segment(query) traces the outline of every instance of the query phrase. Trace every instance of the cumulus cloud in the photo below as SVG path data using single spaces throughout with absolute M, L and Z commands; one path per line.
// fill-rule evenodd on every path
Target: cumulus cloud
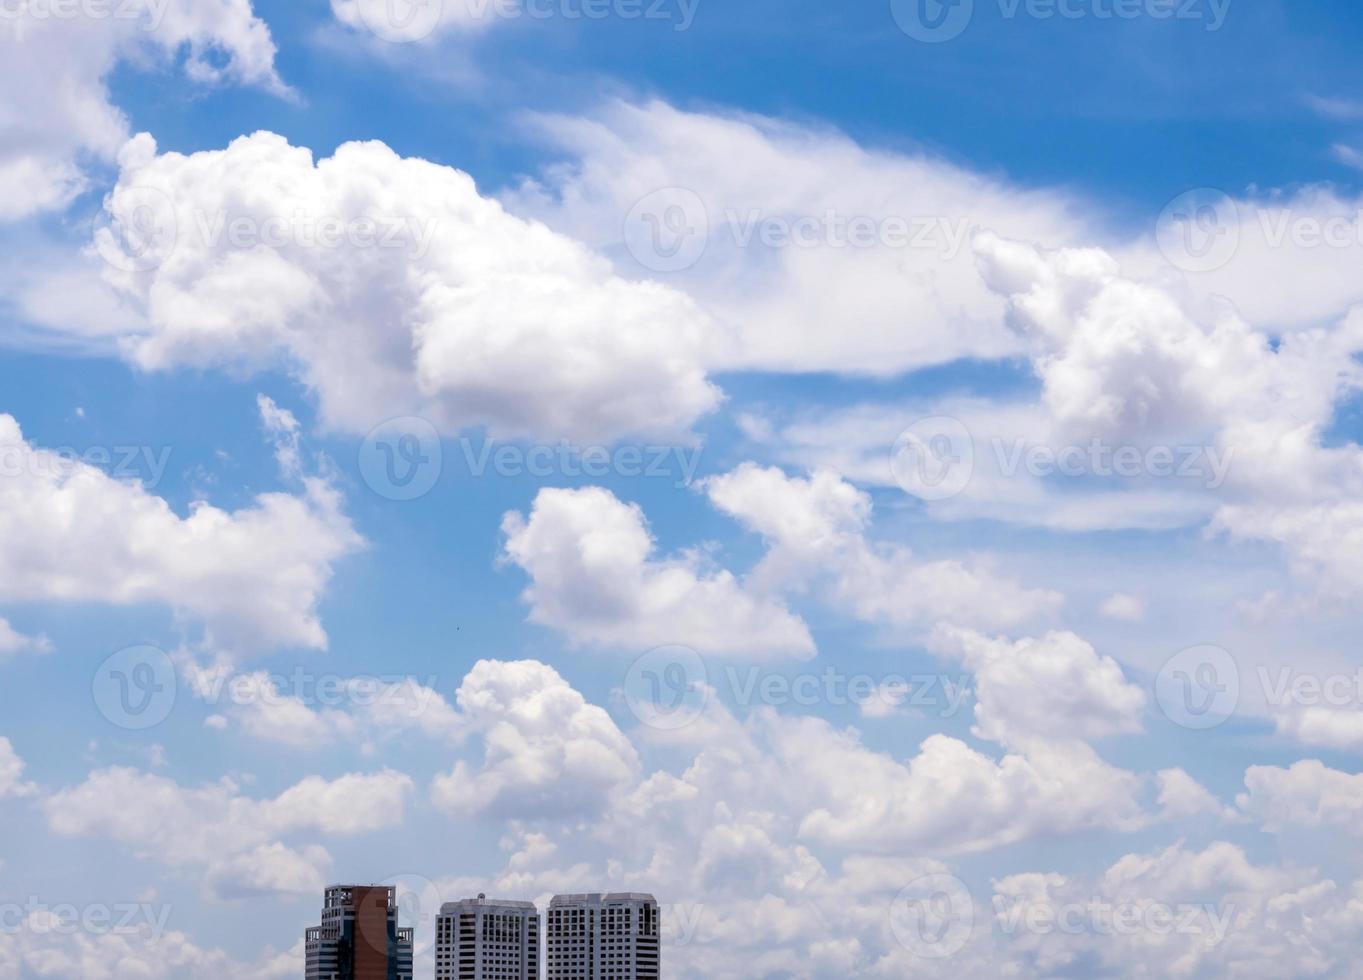
M 1110 657 L 1100 657 L 1089 643 L 1071 632 L 1051 632 L 1042 637 L 1011 641 L 957 628 L 940 626 L 932 638 L 935 652 L 958 659 L 974 672 L 976 733 L 981 738 L 1012 745 L 1032 737 L 1084 739 L 1141 732 L 1141 716 L 1148 700 L 1143 690 L 1126 679 L 1119 664 Z
M 598 814 L 614 793 L 637 777 L 639 761 L 633 746 L 602 708 L 590 704 L 551 667 L 534 661 L 504 662 L 482 661 L 465 678 L 455 699 L 468 734 L 478 736 L 484 752 L 481 763 L 458 762 L 452 771 L 437 778 L 431 788 L 434 802 L 448 812 L 522 819 L 583 816 Z
M 325 750 L 341 743 L 357 743 L 372 750 L 380 740 L 405 733 L 417 733 L 437 741 L 456 742 L 465 732 L 465 724 L 453 707 L 432 687 L 413 678 L 350 677 L 328 676 L 314 678 L 300 672 L 289 678 L 262 671 L 235 673 L 229 665 L 221 664 L 206 668 L 190 664 L 186 670 L 191 689 L 201 701 L 221 711 L 206 720 L 207 727 L 224 730 L 235 724 L 245 736 L 303 751 Z
M 995 357 L 1017 352 L 1017 343 L 1003 328 L 1001 302 L 983 284 L 968 247 L 970 236 L 980 228 L 1055 245 L 1085 238 L 1084 209 L 1060 193 L 1030 191 L 923 154 L 868 150 L 841 133 L 749 114 L 685 112 L 661 101 L 633 104 L 616 101 L 584 117 L 534 116 L 530 124 L 546 143 L 571 159 L 504 196 L 510 207 L 602 248 L 644 272 L 673 268 L 673 257 L 696 260 L 692 267 L 668 276 L 735 331 L 739 340 L 728 362 L 734 368 L 792 371 L 836 371 L 888 375 L 964 357 Z
M 1215 447 L 1232 463 L 1220 488 L 1211 526 L 1235 539 L 1278 542 L 1295 568 L 1314 579 L 1325 593 L 1346 597 L 1357 589 L 1363 512 L 1356 501 L 1363 486 L 1363 451 L 1355 444 L 1327 447 L 1323 437 L 1342 398 L 1363 386 L 1363 313 L 1354 313 L 1333 326 L 1299 331 L 1276 341 L 1251 327 L 1225 302 L 1195 303 L 1159 284 L 1128 278 L 1111 255 L 1096 249 L 1045 250 L 983 234 L 975 243 L 987 282 L 1008 299 L 1010 323 L 1033 345 L 1033 363 L 1042 383 L 1042 403 L 1060 430 L 1077 443 L 1097 439 L 1142 450 L 1187 444 Z
M 705 490 L 714 505 L 766 539 L 771 546 L 753 578 L 770 587 L 805 589 L 813 583 L 829 581 L 831 600 L 867 622 L 924 630 L 942 621 L 992 628 L 1006 627 L 1055 614 L 1063 600 L 1057 593 L 1026 588 L 996 573 L 983 561 L 967 564 L 958 560 L 920 561 L 904 545 L 871 543 L 867 537 L 872 513 L 871 497 L 828 469 L 818 470 L 807 478 L 792 477 L 777 469 L 746 463 L 730 473 L 706 480 Z
M 664 928 L 674 973 L 685 978 L 790 974 L 815 978 L 913 975 L 914 957 L 894 940 L 887 914 L 899 890 L 925 875 L 951 873 L 943 859 L 1043 836 L 1136 830 L 1151 820 L 1140 801 L 1144 779 L 1107 765 L 1080 743 L 1033 744 L 996 760 L 948 736 L 934 735 L 906 759 L 865 745 L 858 733 L 813 717 L 789 716 L 765 707 L 740 720 L 713 700 L 702 718 L 678 732 L 639 731 L 640 742 L 663 744 L 678 756 L 679 768 L 651 771 L 638 765 L 619 732 L 551 670 L 537 663 L 479 665 L 466 681 L 459 706 L 499 748 L 482 766 L 464 765 L 454 787 L 456 812 L 466 812 L 492 791 L 511 804 L 501 815 L 508 819 L 537 817 L 548 787 L 573 779 L 593 786 L 595 820 L 547 821 L 506 835 L 506 867 L 490 879 L 466 877 L 441 883 L 452 891 L 539 895 L 589 886 L 626 890 L 650 889 L 671 896 Z M 604 757 L 609 781 L 573 760 Z M 584 738 L 589 745 L 573 754 L 564 747 Z
M 338 560 L 358 549 L 362 542 L 343 512 L 339 492 L 321 478 L 306 478 L 301 494 L 264 493 L 249 506 L 230 513 L 199 500 L 184 518 L 139 483 L 122 481 L 85 462 L 69 460 L 27 442 L 13 417 L 0 414 L 0 450 L 4 455 L 4 472 L 0 479 L 0 536 L 7 544 L 0 556 L 0 601 L 48 600 L 118 604 L 161 603 L 203 625 L 209 642 L 220 649 L 234 651 L 281 645 L 325 647 L 326 639 L 316 607 Z
M 0 736 L 0 799 L 29 795 L 35 790 L 31 784 L 24 783 L 22 779 L 26 764 L 19 756 L 8 738 Z
M 1267 832 L 1278 833 L 1305 828 L 1334 828 L 1356 834 L 1359 827 L 1359 816 L 1363 811 L 1363 776 L 1332 769 L 1319 760 L 1303 760 L 1289 767 L 1253 766 L 1245 774 L 1245 792 L 1237 796 L 1237 805 L 1250 816 L 1259 821 Z
M 116 931 L 73 931 L 54 920 L 52 912 L 39 909 L 0 933 L 0 975 L 8 980 L 33 976 L 77 976 L 91 980 L 111 980 L 133 976 L 150 980 L 192 980 L 209 976 L 223 980 L 280 980 L 295 976 L 305 968 L 301 941 L 293 950 L 281 953 L 267 948 L 257 960 L 245 963 L 223 951 L 198 945 L 189 934 L 179 931 L 160 932 L 155 925 L 143 923 Z M 161 914 L 165 907 L 148 905 L 152 915 Z
M 702 555 L 692 552 L 669 558 L 655 556 L 656 545 L 640 507 L 624 503 L 603 488 L 591 487 L 578 490 L 544 489 L 537 496 L 529 516 L 513 512 L 504 517 L 505 557 L 528 573 L 532 581 L 524 593 L 533 621 L 564 631 L 577 643 L 642 650 L 661 645 L 682 643 L 703 653 L 812 656 L 815 647 L 806 625 L 777 599 L 750 588 L 726 570 L 709 568 Z
M 449 430 L 485 424 L 496 436 L 607 440 L 630 434 L 679 436 L 721 400 L 705 369 L 722 339 L 707 317 L 684 295 L 663 285 L 621 279 L 604 258 L 541 225 L 514 217 L 480 194 L 468 174 L 419 159 L 403 159 L 382 143 L 350 143 L 321 161 L 277 135 L 264 132 L 234 140 L 225 150 L 159 154 L 150 136 L 139 136 L 122 149 L 120 179 L 105 205 L 121 228 L 134 228 L 148 207 L 159 221 L 142 257 L 107 232 L 95 244 L 111 256 L 108 278 L 145 314 L 145 330 L 126 339 L 126 351 L 141 366 L 155 370 L 183 366 L 287 366 L 317 395 L 325 423 L 361 434 L 391 417 L 418 414 Z
M 1069 973 L 1131 977 L 1143 974 L 1197 978 L 1329 975 L 1353 958 L 1348 951 L 1357 940 L 1363 923 L 1358 904 L 1359 884 L 1342 888 L 1310 869 L 1255 865 L 1238 846 L 1215 841 L 1199 851 L 1178 844 L 1152 854 L 1127 854 L 1096 877 L 1030 873 L 1007 877 L 995 882 L 991 903 L 1001 940 L 992 951 L 996 973 L 980 975 L 1054 976 Z M 975 951 L 994 944 L 980 936 Z M 1120 911 L 1127 925 L 1114 918 Z
M 272 799 L 255 799 L 242 795 L 239 786 L 231 780 L 190 788 L 169 779 L 127 768 L 112 768 L 93 772 L 83 784 L 49 794 L 41 803 L 51 830 L 57 835 L 106 838 L 126 846 L 139 857 L 202 874 L 206 892 L 222 897 L 277 893 L 316 894 L 323 888 L 332 861 L 326 850 L 314 843 L 286 845 L 284 837 L 353 836 L 401 826 L 413 782 L 405 775 L 388 770 L 372 774 L 350 774 L 331 781 L 309 776 Z
M 86 157 L 111 163 L 128 134 L 128 123 L 123 113 L 111 103 L 106 79 L 119 62 L 172 67 L 179 63 L 190 80 L 206 85 L 227 82 L 260 86 L 281 93 L 285 90 L 274 69 L 275 47 L 266 24 L 254 14 L 250 0 L 133 0 L 101 5 L 66 5 L 76 16 L 59 15 L 60 5 L 37 3 L 12 4 L 0 22 L 0 44 L 7 54 L 0 68 L 0 88 L 15 95 L 12 114 L 0 117 L 0 221 L 22 218 L 40 211 L 62 207 L 87 186 Z

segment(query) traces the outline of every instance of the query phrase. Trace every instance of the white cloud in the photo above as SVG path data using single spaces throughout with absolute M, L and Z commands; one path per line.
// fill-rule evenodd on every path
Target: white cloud
M 447 812 L 479 814 L 518 819 L 537 818 L 568 818 L 599 813 L 614 793 L 638 777 L 639 762 L 633 746 L 603 709 L 590 704 L 551 667 L 532 661 L 505 662 L 481 661 L 465 677 L 456 700 L 468 732 L 478 734 L 485 752 L 480 765 L 460 761 L 452 771 L 437 778 L 431 790 L 435 803 Z
M 1360 826 L 1359 818 L 1363 811 L 1363 776 L 1329 768 L 1317 760 L 1303 760 L 1289 767 L 1253 766 L 1245 774 L 1246 792 L 1237 796 L 1237 805 L 1249 815 L 1260 821 L 1266 832 L 1278 833 L 1307 828 L 1333 828 L 1356 834 Z
M 735 331 L 739 341 L 728 366 L 783 371 L 841 371 L 887 375 L 963 357 L 995 357 L 1017 352 L 1016 342 L 1002 327 L 1002 307 L 982 282 L 967 245 L 972 232 L 982 228 L 1055 245 L 1086 236 L 1082 210 L 1061 194 L 1026 190 L 923 154 L 867 150 L 842 134 L 753 115 L 684 112 L 658 100 L 644 104 L 612 102 L 586 117 L 535 116 L 530 123 L 545 142 L 572 159 L 505 196 L 510 207 L 631 262 L 621 228 L 634 227 L 650 262 L 634 268 L 657 268 L 648 238 L 684 226 L 697 230 L 706 250 L 694 267 L 671 278 Z M 764 247 L 756 221 L 772 220 L 812 242 L 808 246 Z M 659 253 L 678 245 L 693 250 L 690 237 L 661 241 Z
M 106 4 L 11 3 L 0 23 L 0 44 L 7 54 L 0 66 L 0 88 L 13 95 L 11 112 L 0 117 L 0 221 L 21 218 L 39 211 L 62 207 L 86 187 L 85 156 L 110 163 L 129 132 L 123 113 L 111 103 L 106 79 L 120 61 L 173 67 L 183 55 L 183 69 L 192 81 L 211 85 L 223 81 L 262 86 L 280 93 L 285 91 L 274 69 L 275 47 L 268 28 L 253 12 L 250 0 L 133 0 Z M 74 11 L 74 16 L 55 15 L 56 10 Z
M 146 315 L 146 331 L 126 339 L 126 349 L 139 365 L 155 370 L 181 366 L 287 366 L 317 395 L 327 424 L 361 433 L 394 416 L 419 414 L 448 429 L 487 424 L 495 435 L 592 440 L 635 434 L 678 435 L 719 404 L 720 391 L 706 379 L 706 366 L 721 338 L 708 320 L 685 295 L 655 283 L 626 281 L 613 273 L 609 263 L 574 241 L 511 215 L 479 193 L 468 174 L 419 159 L 404 159 L 378 142 L 345 144 L 325 160 L 264 132 L 234 140 L 224 151 L 158 154 L 150 136 L 138 136 L 121 151 L 122 173 L 106 207 L 128 229 L 151 199 L 164 233 L 151 253 L 164 261 L 134 273 L 129 250 L 106 234 L 96 244 L 115 256 L 107 275 Z
M 1314 579 L 1324 593 L 1346 597 L 1357 589 L 1363 510 L 1356 501 L 1363 490 L 1363 450 L 1354 444 L 1326 449 L 1322 438 L 1342 397 L 1363 387 L 1363 366 L 1354 355 L 1363 350 L 1363 313 L 1352 314 L 1333 327 L 1296 332 L 1274 344 L 1223 303 L 1197 304 L 1158 285 L 1125 277 L 1112 257 L 1096 249 L 1049 252 L 983 235 L 976 244 L 988 282 L 1009 298 L 1010 322 L 1035 345 L 1033 360 L 1043 384 L 1042 402 L 1062 432 L 1079 443 L 1096 438 L 1139 449 L 1187 444 L 1216 447 L 1231 464 L 1219 492 L 1213 528 L 1240 540 L 1267 540 L 1281 544 L 1295 569 Z
M 243 963 L 221 950 L 201 947 L 188 935 L 179 931 L 159 932 L 155 926 L 143 923 L 118 931 L 74 931 L 56 922 L 51 911 L 39 910 L 0 933 L 0 976 L 7 980 L 25 980 L 29 977 L 80 977 L 86 980 L 121 980 L 132 977 L 142 980 L 196 980 L 205 976 L 222 980 L 286 980 L 304 970 L 304 956 L 301 942 L 290 952 L 278 953 L 268 948 L 257 961 Z M 148 903 L 150 917 L 164 913 L 166 907 Z
M 34 790 L 33 786 L 22 781 L 23 774 L 26 767 L 23 759 L 19 757 L 8 737 L 0 737 L 0 799 L 30 795 Z
M 1178 844 L 1156 853 L 1126 855 L 1095 878 L 1054 874 L 1017 874 L 995 882 L 991 905 L 1000 935 L 994 976 L 1052 976 L 1079 973 L 1088 976 L 1175 976 L 1195 978 L 1240 977 L 1260 979 L 1288 976 L 1330 976 L 1349 963 L 1363 923 L 1358 902 L 1360 887 L 1344 888 L 1308 869 L 1254 865 L 1238 846 L 1215 841 L 1199 852 Z
M 52 649 L 52 645 L 50 641 L 45 635 L 29 636 L 16 631 L 7 619 L 0 617 L 0 660 L 11 654 L 22 652 L 49 653 Z
M 230 513 L 200 500 L 184 518 L 138 483 L 121 481 L 86 463 L 66 459 L 28 443 L 14 418 L 0 414 L 0 452 L 4 452 L 4 472 L 0 479 L 0 535 L 7 543 L 0 555 L 0 599 L 11 601 L 48 600 L 121 604 L 160 602 L 204 625 L 208 641 L 225 651 L 247 650 L 274 645 L 324 646 L 327 640 L 315 610 L 336 562 L 363 543 L 342 511 L 338 491 L 319 478 L 305 478 L 301 495 L 261 493 L 250 506 Z
M 703 653 L 812 656 L 815 647 L 806 625 L 778 599 L 751 589 L 727 571 L 710 569 L 701 554 L 693 552 L 670 558 L 655 557 L 656 546 L 640 508 L 621 501 L 604 488 L 591 487 L 578 490 L 544 489 L 537 496 L 528 518 L 513 511 L 503 519 L 506 557 L 528 573 L 532 581 L 524 593 L 533 621 L 564 631 L 576 642 L 643 651 L 666 644 L 683 644 Z
M 1033 737 L 1086 739 L 1141 731 L 1141 716 L 1148 700 L 1143 690 L 1127 681 L 1120 666 L 1111 657 L 1100 657 L 1090 644 L 1071 632 L 1051 632 L 1038 639 L 1026 638 L 1013 642 L 951 627 L 940 627 L 932 637 L 935 652 L 958 659 L 974 672 L 976 699 L 976 732 L 979 737 L 1006 744 L 1024 744 Z
M 315 675 L 300 671 L 291 676 L 273 675 L 265 671 L 235 674 L 229 663 L 206 667 L 188 663 L 185 674 L 196 697 L 219 711 L 204 721 L 207 727 L 225 731 L 234 723 L 247 737 L 303 751 L 326 750 L 340 743 L 361 745 L 367 752 L 375 750 L 380 740 L 412 732 L 437 741 L 456 742 L 466 734 L 466 723 L 437 690 L 413 678 Z
M 103 837 L 127 846 L 137 856 L 201 874 L 208 893 L 224 897 L 277 893 L 317 894 L 324 886 L 332 858 L 315 842 L 288 846 L 281 837 L 352 836 L 402 826 L 405 804 L 414 787 L 408 776 L 388 770 L 368 775 L 352 774 L 330 781 L 310 776 L 272 799 L 257 800 L 241 795 L 237 784 L 229 780 L 189 789 L 169 779 L 126 768 L 112 768 L 94 772 L 79 786 L 52 793 L 41 802 L 52 832 L 66 836 Z
M 901 544 L 875 544 L 867 540 L 872 510 L 871 498 L 830 470 L 819 470 L 807 478 L 791 477 L 779 470 L 746 463 L 730 473 L 708 479 L 703 486 L 713 504 L 765 538 L 771 546 L 754 577 L 767 586 L 803 589 L 816 582 L 829 581 L 831 599 L 863 621 L 924 630 L 942 621 L 993 629 L 1054 615 L 1064 599 L 1056 593 L 1025 588 L 996 573 L 982 560 L 971 565 L 955 560 L 921 561 Z
M 378 40 L 393 43 L 415 43 L 436 41 L 449 34 L 475 34 L 492 27 L 502 21 L 500 12 L 507 9 L 519 9 L 519 0 L 438 0 L 426 3 L 416 2 L 406 6 L 396 5 L 389 0 L 331 0 L 332 13 L 339 22 L 356 31 L 371 34 Z
M 1103 600 L 1098 611 L 1107 618 L 1130 622 L 1138 622 L 1144 618 L 1146 610 L 1145 601 L 1139 597 L 1123 593 L 1116 593 Z
M 1159 787 L 1158 805 L 1162 819 L 1173 821 L 1209 816 L 1232 820 L 1236 815 L 1232 809 L 1224 805 L 1209 791 L 1184 770 L 1175 768 L 1163 770 L 1156 774 Z
M 1278 733 L 1292 737 L 1302 744 L 1337 749 L 1355 749 L 1363 745 L 1363 711 L 1355 709 L 1322 705 L 1313 705 L 1282 709 L 1273 718 Z

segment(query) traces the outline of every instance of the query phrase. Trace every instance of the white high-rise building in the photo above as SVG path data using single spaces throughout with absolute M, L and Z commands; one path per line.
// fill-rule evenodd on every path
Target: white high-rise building
M 443 905 L 436 922 L 436 980 L 539 980 L 540 948 L 540 916 L 535 905 L 528 902 L 488 900 L 484 895 Z
M 547 980 L 660 980 L 659 907 L 652 895 L 635 893 L 559 895 L 553 898 L 547 915 L 546 938 Z

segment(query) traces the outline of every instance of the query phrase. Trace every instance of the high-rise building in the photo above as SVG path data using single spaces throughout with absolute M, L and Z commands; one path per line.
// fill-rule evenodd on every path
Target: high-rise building
M 333 886 L 326 891 L 320 926 L 308 929 L 305 934 L 307 980 L 413 980 L 413 929 L 399 927 L 396 891 L 392 886 Z
M 660 980 L 659 907 L 653 896 L 638 893 L 560 895 L 553 898 L 547 915 L 546 938 L 547 980 Z
M 540 948 L 540 916 L 534 904 L 527 902 L 490 900 L 480 894 L 477 898 L 444 904 L 436 921 L 436 980 L 539 980 Z

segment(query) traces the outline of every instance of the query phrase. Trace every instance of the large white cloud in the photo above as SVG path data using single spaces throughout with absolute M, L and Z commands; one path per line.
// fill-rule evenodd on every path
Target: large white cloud
M 1054 592 L 1026 588 L 994 572 L 984 560 L 969 564 L 957 560 L 921 561 L 904 545 L 872 543 L 867 537 L 872 511 L 871 497 L 826 468 L 806 478 L 790 477 L 780 470 L 747 463 L 732 472 L 706 480 L 705 489 L 713 504 L 765 538 L 772 545 L 754 577 L 770 586 L 801 589 L 829 580 L 831 597 L 857 617 L 870 622 L 924 630 L 942 621 L 985 628 L 1002 628 L 1055 614 L 1063 599 Z
M 935 651 L 958 658 L 974 672 L 978 736 L 1008 745 L 1035 736 L 1084 739 L 1139 732 L 1147 699 L 1142 689 L 1127 681 L 1119 665 L 1111 657 L 1100 657 L 1090 644 L 1071 632 L 1051 632 L 1038 639 L 1028 638 L 1014 642 L 952 627 L 940 627 L 934 636 Z
M 598 814 L 615 792 L 637 778 L 639 763 L 634 747 L 602 708 L 590 704 L 552 668 L 534 661 L 504 662 L 482 661 L 471 670 L 458 691 L 457 702 L 467 733 L 476 733 L 485 749 L 482 761 L 476 765 L 462 761 L 435 781 L 431 792 L 437 805 L 449 812 L 520 819 L 541 818 L 567 819 Z
M 591 440 L 646 433 L 677 436 L 720 401 L 705 372 L 721 339 L 706 317 L 684 295 L 657 283 L 627 281 L 588 249 L 538 224 L 514 217 L 480 194 L 468 174 L 418 159 L 403 159 L 380 142 L 345 144 L 323 161 L 274 134 L 256 133 L 215 152 L 158 154 L 150 136 L 139 136 L 122 150 L 120 181 L 106 202 L 125 239 L 104 233 L 95 244 L 114 258 L 108 277 L 145 312 L 146 331 L 127 339 L 126 350 L 142 367 L 287 365 L 316 393 L 326 423 L 360 433 L 395 415 L 420 414 L 446 429 L 487 424 L 496 435 Z M 140 222 L 154 229 L 143 240 L 131 235 Z
M 1245 774 L 1246 791 L 1237 798 L 1237 804 L 1248 814 L 1261 822 L 1266 830 L 1277 833 L 1301 829 L 1332 828 L 1356 834 L 1359 830 L 1359 817 L 1363 812 L 1363 776 L 1330 768 L 1318 760 L 1304 760 L 1285 768 L 1270 766 L 1253 766 Z
M 549 489 L 539 491 L 529 516 L 513 512 L 504 517 L 505 555 L 528 573 L 532 581 L 525 593 L 533 621 L 562 630 L 577 642 L 642 651 L 665 644 L 683 644 L 703 653 L 812 656 L 815 647 L 806 625 L 777 599 L 750 588 L 727 571 L 708 568 L 699 552 L 666 559 L 655 555 L 656 546 L 640 507 L 624 503 L 604 488 L 590 487 L 579 490 Z
M 231 779 L 189 789 L 170 779 L 126 768 L 113 768 L 93 772 L 83 784 L 51 793 L 41 801 L 50 829 L 58 835 L 106 838 L 128 847 L 138 856 L 201 875 L 207 892 L 224 897 L 278 893 L 318 894 L 324 886 L 332 858 L 316 841 L 317 836 L 352 836 L 402 826 L 406 801 L 414 786 L 407 776 L 388 770 L 370 774 L 350 774 L 331 781 L 308 777 L 271 800 L 244 796 Z M 300 838 L 297 845 L 285 844 L 284 837 Z
M 305 477 L 301 494 L 264 493 L 247 507 L 229 513 L 201 500 L 183 517 L 139 483 L 119 480 L 96 467 L 29 444 L 12 416 L 0 415 L 0 452 L 4 453 L 0 490 L 0 537 L 7 543 L 0 555 L 0 601 L 50 600 L 120 604 L 163 603 L 203 625 L 209 641 L 221 650 L 238 651 L 276 645 L 325 646 L 326 638 L 316 609 L 336 562 L 362 544 L 343 511 L 338 491 L 321 478 Z
M 994 357 L 1017 351 L 1016 341 L 1003 329 L 1001 304 L 982 282 L 967 243 L 979 228 L 1055 245 L 1087 238 L 1083 209 L 1063 194 L 1033 191 L 964 169 L 927 154 L 868 150 L 839 132 L 752 115 L 684 112 L 658 100 L 644 104 L 613 102 L 586 117 L 536 116 L 531 124 L 548 144 L 571 158 L 506 196 L 509 206 L 632 262 L 621 228 L 645 260 L 640 269 L 669 268 L 674 248 L 684 260 L 703 243 L 706 249 L 693 268 L 669 278 L 687 289 L 740 336 L 730 366 L 785 371 L 842 371 L 887 375 L 963 357 Z M 808 245 L 764 246 L 756 219 L 810 240 Z
M 120 61 L 173 66 L 183 52 L 185 73 L 196 83 L 237 82 L 284 91 L 274 67 L 275 47 L 266 24 L 254 14 L 250 0 L 124 0 L 102 4 L 59 4 L 24 0 L 7 4 L 0 22 L 0 44 L 6 55 L 0 62 L 0 88 L 12 95 L 0 109 L 0 222 L 65 205 L 87 185 L 86 157 L 111 163 L 128 134 L 128 121 L 111 102 L 105 79 Z

